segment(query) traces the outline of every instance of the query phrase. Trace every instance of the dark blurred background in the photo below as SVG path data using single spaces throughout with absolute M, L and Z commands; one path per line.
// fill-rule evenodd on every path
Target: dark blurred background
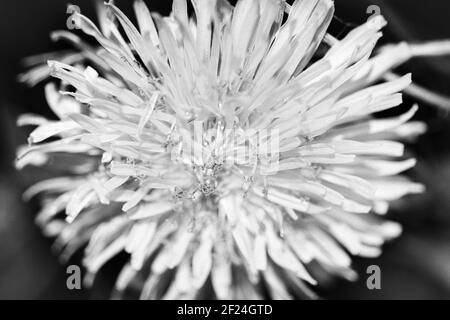
M 34 170 L 17 173 L 13 167 L 16 146 L 26 142 L 27 131 L 14 127 L 18 115 L 25 112 L 32 112 L 50 115 L 46 104 L 42 85 L 30 89 L 16 81 L 17 75 L 24 71 L 20 60 L 30 55 L 62 49 L 64 45 L 52 43 L 48 36 L 51 31 L 66 28 L 66 1 L 54 0 L 16 0 L 0 2 L 0 246 L 0 299 L 47 299 L 106 298 L 110 280 L 108 276 L 100 277 L 92 290 L 70 291 L 66 288 L 65 268 L 59 264 L 57 256 L 51 252 L 51 240 L 43 237 L 33 222 L 38 203 L 24 203 L 20 197 L 25 188 L 48 173 Z M 386 246 L 384 253 L 380 258 L 369 260 L 355 259 L 355 269 L 361 273 L 361 280 L 353 283 L 338 280 L 329 282 L 321 294 L 324 298 L 347 299 L 450 299 L 450 118 L 448 112 L 422 103 L 421 109 L 416 118 L 425 121 L 429 126 L 429 132 L 415 144 L 409 146 L 411 152 L 419 161 L 418 167 L 409 173 L 413 178 L 427 185 L 427 194 L 405 198 L 390 211 L 389 218 L 401 222 L 405 232 L 401 238 Z M 414 42 L 437 39 L 450 38 L 450 2 L 446 0 L 423 1 L 419 0 L 336 0 L 336 18 L 332 24 L 333 35 L 342 36 L 354 26 L 368 19 L 367 8 L 371 5 L 378 5 L 389 22 L 383 42 L 409 41 Z M 401 72 L 412 72 L 416 82 L 437 92 L 450 96 L 450 58 L 416 59 L 401 67 Z M 366 267 L 372 264 L 380 265 L 382 272 L 382 291 L 369 291 L 366 287 Z M 151 0 L 149 4 L 150 9 L 165 14 L 170 12 L 171 0 Z M 93 0 L 72 0 L 73 4 L 80 6 L 83 14 L 95 18 Z M 126 13 L 132 15 L 131 1 L 114 1 Z M 415 101 L 407 98 L 406 106 Z

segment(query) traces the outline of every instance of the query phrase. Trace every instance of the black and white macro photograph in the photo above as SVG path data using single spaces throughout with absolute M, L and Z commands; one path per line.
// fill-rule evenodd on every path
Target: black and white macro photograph
M 298 308 L 304 300 L 450 300 L 450 19 L 449 0 L 70 0 L 0 1 L 0 300 L 171 300 L 174 304 L 165 311 L 172 316 L 206 318 L 243 315 L 270 318 L 282 308 L 273 300 L 294 300 Z

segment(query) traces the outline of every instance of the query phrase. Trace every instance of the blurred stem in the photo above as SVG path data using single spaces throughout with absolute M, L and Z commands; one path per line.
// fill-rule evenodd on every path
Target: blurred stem
M 446 111 L 450 111 L 450 97 L 445 96 L 434 92 L 426 88 L 416 84 L 412 83 L 408 88 L 404 89 L 404 92 L 410 96 L 417 99 L 429 104 L 433 105 Z M 393 80 L 400 78 L 400 76 L 392 72 L 384 74 L 383 78 L 388 81 Z
M 410 49 L 412 57 L 420 57 L 441 56 L 450 55 L 450 40 L 444 40 L 440 41 L 433 41 L 420 44 L 409 44 Z

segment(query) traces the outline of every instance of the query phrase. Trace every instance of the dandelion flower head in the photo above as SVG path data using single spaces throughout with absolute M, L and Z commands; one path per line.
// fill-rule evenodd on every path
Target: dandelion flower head
M 386 22 L 382 16 L 376 16 L 338 40 L 326 32 L 335 12 L 332 0 L 297 0 L 290 4 L 283 0 L 241 0 L 233 7 L 225 0 L 191 0 L 194 13 L 191 17 L 185 0 L 174 0 L 172 14 L 166 17 L 151 13 L 143 1 L 137 0 L 134 5 L 137 21 L 136 25 L 111 2 L 99 5 L 99 26 L 77 11 L 72 18 L 79 32 L 57 31 L 51 37 L 69 41 L 77 50 L 54 54 L 46 65 L 36 65 L 23 78 L 33 85 L 49 74 L 57 80 L 46 85 L 47 101 L 59 119 L 49 120 L 37 115 L 23 115 L 19 124 L 38 126 L 30 135 L 29 144 L 19 151 L 17 167 L 57 165 L 64 167 L 64 176 L 39 182 L 26 193 L 28 197 L 40 195 L 44 203 L 37 220 L 47 235 L 57 237 L 56 244 L 65 258 L 85 247 L 84 264 L 91 278 L 111 259 L 123 251 L 130 255 L 117 279 L 115 292 L 124 292 L 134 283 L 143 299 L 189 299 L 213 296 L 220 299 L 284 298 L 311 297 L 313 287 L 317 282 L 312 263 L 332 274 L 352 279 L 351 256 L 374 257 L 380 254 L 383 243 L 400 235 L 401 226 L 378 217 L 388 211 L 389 203 L 410 193 L 423 192 L 423 186 L 399 175 L 415 165 L 415 159 L 405 159 L 402 141 L 424 133 L 424 124 L 410 121 L 417 109 L 416 105 L 403 115 L 391 118 L 374 118 L 373 114 L 401 105 L 403 91 L 411 82 L 410 74 L 384 82 L 381 77 L 409 55 L 408 45 L 395 46 L 375 53 L 374 49 Z M 80 31 L 95 40 L 97 44 L 83 40 Z

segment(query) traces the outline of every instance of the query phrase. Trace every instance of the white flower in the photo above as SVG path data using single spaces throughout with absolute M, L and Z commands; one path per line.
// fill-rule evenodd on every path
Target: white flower
M 62 31 L 52 34 L 55 39 L 64 39 L 74 44 L 79 51 L 61 54 L 48 64 L 52 76 L 61 80 L 59 84 L 47 84 L 46 91 L 49 105 L 60 120 L 54 121 L 27 114 L 18 121 L 23 125 L 38 125 L 29 138 L 30 145 L 19 152 L 17 167 L 60 162 L 68 176 L 40 182 L 27 192 L 28 198 L 41 193 L 45 201 L 38 220 L 47 235 L 55 237 L 66 258 L 88 242 L 84 262 L 91 279 L 108 260 L 124 250 L 131 256 L 118 278 L 116 288 L 121 293 L 134 281 L 141 284 L 141 299 L 204 298 L 212 285 L 215 297 L 222 299 L 250 298 L 289 298 L 313 295 L 308 286 L 316 284 L 310 265 L 314 260 L 331 273 L 352 278 L 350 255 L 372 257 L 379 256 L 382 243 L 401 234 L 401 226 L 392 222 L 384 222 L 377 217 L 386 213 L 390 202 L 410 193 L 423 192 L 423 186 L 398 175 L 415 166 L 415 160 L 402 158 L 404 146 L 398 141 L 424 133 L 424 124 L 410 121 L 417 109 L 416 105 L 404 115 L 387 119 L 375 119 L 370 115 L 402 104 L 401 92 L 411 83 L 411 75 L 374 85 L 393 68 L 413 56 L 409 45 L 390 47 L 374 56 L 373 51 L 385 22 L 381 15 L 352 31 L 341 42 L 326 33 L 335 9 L 331 0 L 296 0 L 292 6 L 281 0 L 240 0 L 234 8 L 224 0 L 193 0 L 196 18 L 189 18 L 185 0 L 175 0 L 171 17 L 151 16 L 144 3 L 139 0 L 134 3 L 139 30 L 111 3 L 100 7 L 100 30 L 84 15 L 75 13 L 73 17 L 80 29 L 97 40 L 100 46 L 95 48 L 72 33 Z M 22 78 L 33 84 L 45 78 L 49 69 L 38 65 Z M 260 142 L 276 142 L 276 149 L 260 148 Z M 319 45 L 328 47 L 326 54 L 319 58 L 316 53 Z M 66 213 L 66 221 L 60 220 L 60 212 Z

